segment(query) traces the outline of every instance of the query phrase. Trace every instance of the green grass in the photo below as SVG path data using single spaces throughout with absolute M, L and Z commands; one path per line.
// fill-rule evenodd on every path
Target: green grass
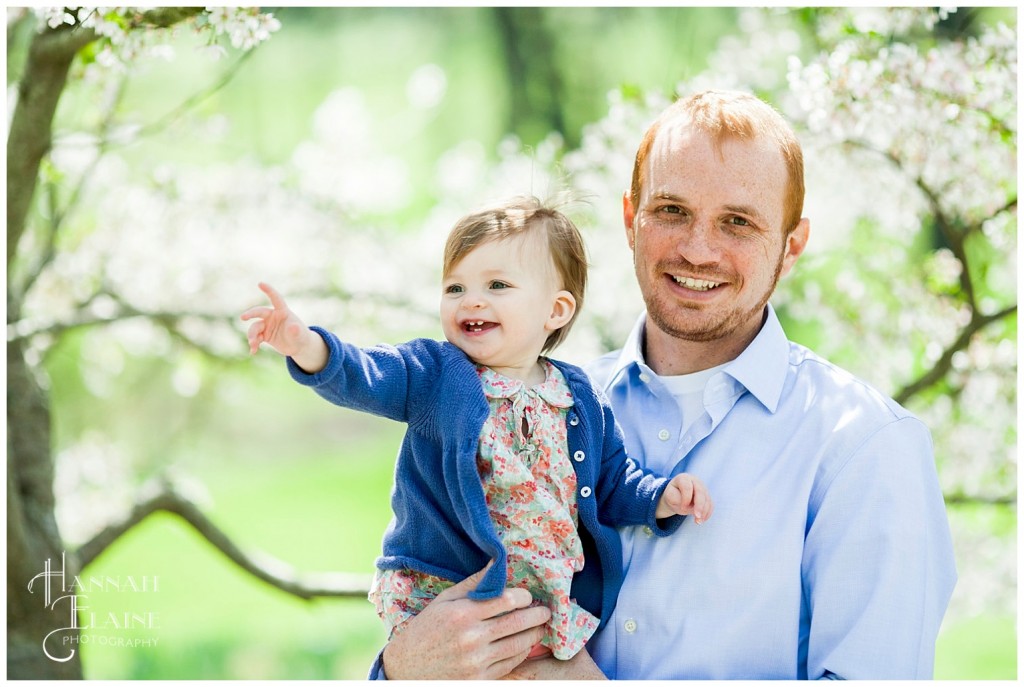
M 85 572 L 93 576 L 159 576 L 159 590 L 152 593 L 112 592 L 91 594 L 85 604 L 100 620 L 109 612 L 155 613 L 159 624 L 155 629 L 85 631 L 94 640 L 81 648 L 88 679 L 362 679 L 385 637 L 370 604 L 361 598 L 303 602 L 270 587 L 239 570 L 177 518 L 158 513 L 130 532 Z M 206 510 L 244 549 L 263 551 L 304 571 L 370 572 L 389 513 L 388 498 L 400 426 L 367 419 L 376 432 L 359 432 L 351 442 L 342 442 L 328 454 L 269 460 L 270 449 L 224 454 L 193 469 L 209 488 L 213 502 Z M 978 617 L 957 622 L 944 630 L 938 641 L 935 679 L 1015 679 L 1017 672 L 1015 619 L 1010 615 Z M 157 640 L 155 646 L 124 647 L 98 644 L 120 639 Z
M 936 649 L 935 679 L 952 680 L 1017 680 L 1017 643 L 1016 620 L 1011 615 L 1001 616 L 989 615 L 965 619 L 954 624 L 940 634 Z
M 109 612 L 155 613 L 159 624 L 153 629 L 85 631 L 94 638 L 82 648 L 86 675 L 89 679 L 240 679 L 361 679 L 384 640 L 383 629 L 366 599 L 322 599 L 304 603 L 243 573 L 175 516 L 158 513 L 130 532 L 85 571 L 90 576 L 159 576 L 159 590 L 153 593 L 109 592 L 91 594 L 86 602 L 100 620 Z M 268 463 L 265 455 L 222 455 L 195 472 L 209 488 L 214 502 L 206 511 L 244 550 L 260 550 L 305 572 L 341 571 L 371 573 L 390 511 L 388 502 L 397 436 L 394 428 L 386 424 L 381 433 L 340 446 L 331 455 L 298 457 Z M 156 641 L 156 646 L 110 646 L 118 638 Z

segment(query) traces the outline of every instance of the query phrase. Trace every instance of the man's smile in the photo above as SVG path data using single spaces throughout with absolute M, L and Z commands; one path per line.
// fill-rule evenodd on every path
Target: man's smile
M 672 276 L 673 280 L 678 284 L 692 290 L 701 291 L 707 291 L 717 287 L 722 283 L 701 279 L 697 279 L 689 277 L 682 277 Z

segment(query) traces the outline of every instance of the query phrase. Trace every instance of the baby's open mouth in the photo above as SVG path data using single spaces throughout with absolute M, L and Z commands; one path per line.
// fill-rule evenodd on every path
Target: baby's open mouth
M 468 332 L 472 332 L 477 333 L 496 327 L 497 323 L 482 321 L 467 321 L 462 324 L 463 329 Z

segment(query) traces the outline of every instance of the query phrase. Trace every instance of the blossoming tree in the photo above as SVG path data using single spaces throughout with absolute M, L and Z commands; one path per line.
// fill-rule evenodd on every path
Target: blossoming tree
M 86 441 L 53 456 L 43 362 L 66 335 L 85 330 L 83 374 L 96 391 L 111 384 L 126 354 L 194 349 L 222 359 L 239 359 L 245 352 L 235 315 L 252 302 L 252 274 L 306 297 L 311 317 L 392 340 L 432 325 L 442 239 L 454 219 L 486 198 L 527 191 L 543 197 L 566 190 L 583 201 L 570 206 L 586 232 L 593 270 L 588 305 L 562 354 L 579 362 L 620 345 L 641 304 L 618 217 L 639 135 L 671 95 L 624 88 L 610 95 L 608 115 L 585 129 L 579 146 L 568 150 L 558 135 L 528 149 L 512 138 L 501 143 L 496 163 L 478 143 L 461 143 L 437 160 L 435 202 L 412 230 L 391 219 L 411 202 L 406 161 L 377 147 L 374 116 L 361 93 L 349 87 L 332 93 L 314 115 L 313 133 L 286 162 L 273 167 L 245 161 L 198 165 L 131 163 L 118 146 L 146 132 L 119 119 L 120 75 L 148 54 L 165 50 L 169 32 L 195 30 L 213 54 L 253 48 L 277 29 L 276 19 L 253 9 L 63 9 L 9 13 L 8 25 L 36 21 L 8 132 L 8 652 L 10 677 L 81 677 L 77 656 L 60 663 L 40 656 L 39 640 L 59 625 L 24 586 L 45 559 L 57 561 L 69 542 L 82 543 L 67 555 L 68 575 L 96 558 L 115 539 L 155 510 L 174 511 L 245 570 L 295 595 L 362 595 L 364 581 L 340 575 L 316 578 L 265 567 L 227 538 L 170 480 L 139 496 L 127 480 L 107 480 L 90 501 L 77 479 L 90 462 L 117 463 L 116 447 Z M 948 503 L 1015 506 L 1016 234 L 1016 34 L 1005 27 L 986 28 L 976 40 L 932 40 L 939 13 L 926 9 L 782 11 L 749 9 L 740 13 L 740 31 L 711 56 L 708 70 L 677 86 L 678 93 L 708 87 L 750 89 L 774 103 L 797 125 L 805 151 L 813 242 L 774 299 L 791 335 L 893 395 L 929 423 Z M 1011 547 L 966 519 L 953 517 L 962 580 L 955 602 L 961 609 L 991 608 L 1014 598 L 1016 569 Z M 69 84 L 89 93 L 90 116 L 72 132 L 53 138 L 54 113 Z M 436 103 L 444 94 L 436 65 L 415 75 L 417 101 Z M 216 135 L 214 125 L 192 119 L 190 136 Z M 186 395 L 194 382 L 184 368 L 174 387 Z M 55 465 L 62 488 L 56 504 L 53 495 Z
M 81 665 L 75 650 L 59 649 L 44 643 L 55 629 L 61 637 L 77 636 L 74 596 L 68 597 L 65 582 L 53 594 L 50 576 L 36 579 L 41 568 L 68 581 L 78 573 L 81 564 L 74 552 L 67 556 L 54 514 L 50 408 L 38 362 L 39 349 L 74 325 L 74 320 L 98 294 L 94 284 L 71 281 L 64 314 L 46 308 L 49 332 L 41 337 L 32 324 L 33 298 L 39 298 L 41 290 L 62 286 L 46 280 L 70 257 L 68 214 L 75 209 L 95 162 L 89 161 L 75 178 L 67 178 L 52 161 L 54 119 L 72 69 L 122 68 L 166 40 L 169 32 L 188 27 L 206 35 L 212 46 L 223 33 L 235 48 L 249 50 L 277 28 L 273 16 L 246 9 L 208 11 L 201 8 L 51 8 L 29 13 L 23 9 L 8 11 L 9 30 L 32 22 L 31 37 L 9 120 L 7 148 L 7 302 L 8 324 L 7 368 L 8 542 L 8 678 L 82 678 Z M 111 136 L 112 118 L 99 126 L 101 137 Z

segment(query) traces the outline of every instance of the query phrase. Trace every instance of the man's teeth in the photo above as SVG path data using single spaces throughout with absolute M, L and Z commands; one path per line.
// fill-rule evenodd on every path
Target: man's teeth
M 699 291 L 705 291 L 717 287 L 721 283 L 699 279 L 695 279 L 687 277 L 673 277 L 677 283 L 691 289 Z

